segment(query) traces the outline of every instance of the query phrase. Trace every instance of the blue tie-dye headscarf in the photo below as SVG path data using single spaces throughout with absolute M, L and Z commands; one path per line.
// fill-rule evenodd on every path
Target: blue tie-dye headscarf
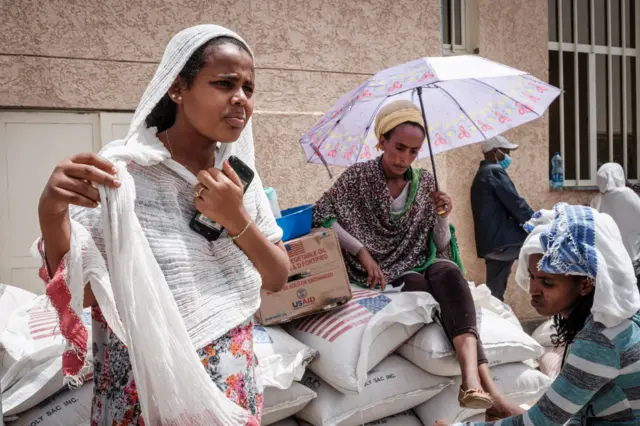
M 523 246 L 516 276 L 517 283 L 528 290 L 529 284 L 528 259 L 531 254 L 544 254 L 537 268 L 547 273 L 587 276 L 595 279 L 595 293 L 592 311 L 595 320 L 609 327 L 616 326 L 640 310 L 640 297 L 631 260 L 623 245 L 619 230 L 611 217 L 588 207 L 559 203 L 551 210 L 542 210 L 534 214 L 530 221 L 525 224 L 525 230 L 530 234 Z

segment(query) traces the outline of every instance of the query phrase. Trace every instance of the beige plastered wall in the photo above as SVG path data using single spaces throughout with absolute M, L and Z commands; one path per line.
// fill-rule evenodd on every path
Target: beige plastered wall
M 332 183 L 322 166 L 307 165 L 297 140 L 340 95 L 356 86 L 378 70 L 422 56 L 441 55 L 440 26 L 440 0 L 352 1 L 239 0 L 235 1 L 185 0 L 35 1 L 0 1 L 0 108 L 123 111 L 133 110 L 162 55 L 165 46 L 172 34 L 185 27 L 202 23 L 216 23 L 234 29 L 247 39 L 256 53 L 257 87 L 254 126 L 258 167 L 265 184 L 277 188 L 282 208 L 315 201 Z M 543 79 L 547 79 L 547 0 L 478 0 L 478 45 L 483 56 L 530 72 Z M 480 147 L 476 145 L 437 157 L 438 176 L 444 189 L 453 197 L 456 205 L 452 219 L 458 230 L 459 241 L 469 278 L 478 283 L 484 282 L 484 264 L 476 258 L 469 195 L 469 188 L 480 159 Z M 562 196 L 576 202 L 589 200 L 585 193 L 550 194 L 547 188 L 548 158 L 548 135 L 546 118 L 510 132 L 507 136 L 521 145 L 510 173 L 519 189 L 534 208 L 549 207 Z M 526 294 L 514 289 L 513 282 L 507 298 L 522 319 L 536 316 L 527 306 Z

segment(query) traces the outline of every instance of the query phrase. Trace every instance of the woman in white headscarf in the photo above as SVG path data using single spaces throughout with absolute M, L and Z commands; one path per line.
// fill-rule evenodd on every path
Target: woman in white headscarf
M 258 174 L 243 195 L 242 182 L 226 160 L 234 154 L 251 168 L 255 167 L 250 118 L 253 111 L 254 63 L 250 47 L 234 32 L 214 25 L 201 25 L 179 32 L 169 43 L 157 71 L 139 103 L 126 139 L 109 144 L 100 154 L 78 154 L 61 162 L 51 175 L 40 200 L 39 211 L 42 237 L 36 244 L 44 263 L 40 273 L 46 284 L 46 292 L 59 315 L 61 331 L 69 348 L 62 356 L 65 381 L 77 386 L 92 365 L 94 375 L 93 424 L 202 425 L 259 425 L 262 393 L 253 350 L 253 315 L 259 306 L 261 287 L 276 292 L 286 283 L 289 263 Z M 227 229 L 219 239 L 210 242 L 189 227 L 196 210 Z M 83 306 L 93 306 L 92 348 L 87 347 L 88 333 L 81 320 Z
M 622 166 L 616 163 L 606 163 L 597 171 L 597 182 L 600 193 L 593 198 L 590 206 L 599 211 L 609 215 L 613 218 L 620 230 L 624 245 L 632 260 L 639 287 L 640 285 L 640 198 L 631 188 L 626 187 L 625 175 Z
M 515 280 L 530 293 L 532 306 L 543 316 L 553 316 L 557 333 L 553 338 L 555 344 L 566 346 L 561 373 L 538 402 L 528 411 L 514 409 L 509 413 L 500 413 L 500 417 L 512 415 L 497 422 L 500 426 L 523 425 L 549 426 L 554 425 L 639 425 L 640 420 L 640 293 L 637 288 L 631 261 L 622 243 L 620 232 L 611 217 L 588 207 L 557 204 L 552 211 L 540 211 L 524 227 L 530 234 L 522 248 Z

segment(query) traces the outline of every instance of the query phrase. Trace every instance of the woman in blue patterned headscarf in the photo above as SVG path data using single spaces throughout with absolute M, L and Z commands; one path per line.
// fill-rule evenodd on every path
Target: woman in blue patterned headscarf
M 542 315 L 553 316 L 557 334 L 553 337 L 556 345 L 566 344 L 565 355 L 561 372 L 550 388 L 534 407 L 525 412 L 500 413 L 500 417 L 511 416 L 496 423 L 502 426 L 519 425 L 640 425 L 640 303 L 640 297 L 631 260 L 624 247 L 620 233 L 612 218 L 591 208 L 560 203 L 552 211 L 539 211 L 525 226 L 529 235 L 522 249 L 516 277 L 519 284 L 530 292 L 532 306 Z

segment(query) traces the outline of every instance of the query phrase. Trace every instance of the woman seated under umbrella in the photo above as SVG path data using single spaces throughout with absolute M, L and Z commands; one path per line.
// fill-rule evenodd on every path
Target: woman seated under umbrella
M 339 237 L 351 281 L 357 284 L 383 290 L 389 286 L 401 291 L 427 291 L 440 303 L 442 324 L 454 346 L 462 373 L 462 384 L 459 394 L 460 406 L 468 408 L 487 409 L 493 405 L 497 408 L 505 404 L 492 381 L 476 325 L 476 313 L 471 292 L 462 272 L 457 250 L 447 219 L 452 210 L 452 200 L 444 193 L 435 191 L 434 179 L 432 173 L 411 167 L 425 142 L 425 127 L 421 112 L 411 101 L 390 102 L 380 110 L 376 118 L 375 132 L 383 155 L 378 158 L 351 166 L 319 200 L 314 209 L 314 226 L 334 227 Z
M 525 227 L 530 234 L 522 249 L 516 278 L 519 284 L 529 290 L 532 306 L 543 316 L 553 315 L 557 332 L 554 343 L 566 346 L 561 373 L 538 403 L 526 412 L 517 409 L 503 414 L 514 416 L 501 420 L 501 425 L 640 425 L 640 303 L 640 299 L 631 260 L 625 249 L 621 235 L 613 219 L 588 207 L 557 204 L 552 211 L 539 211 Z

